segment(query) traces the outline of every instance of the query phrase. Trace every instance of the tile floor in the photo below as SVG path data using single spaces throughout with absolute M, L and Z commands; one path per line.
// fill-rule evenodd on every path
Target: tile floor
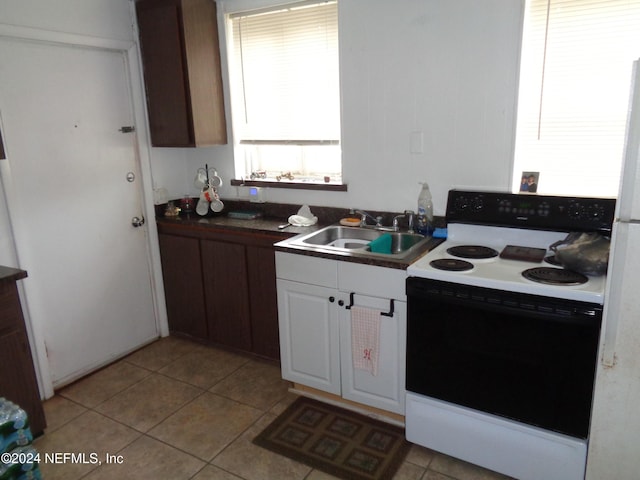
M 34 444 L 40 453 L 86 453 L 86 463 L 66 461 L 40 462 L 45 480 L 161 479 L 182 480 L 328 480 L 334 477 L 253 445 L 250 441 L 297 397 L 288 391 L 289 384 L 281 379 L 279 368 L 275 365 L 175 338 L 169 337 L 160 340 L 101 370 L 61 390 L 44 404 L 49 428 Z M 506 477 L 415 445 L 394 478 L 400 480 L 498 480 Z M 103 463 L 96 464 L 90 454 Z

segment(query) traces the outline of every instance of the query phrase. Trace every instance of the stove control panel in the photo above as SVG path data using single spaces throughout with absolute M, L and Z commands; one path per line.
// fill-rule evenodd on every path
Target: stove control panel
M 447 222 L 560 231 L 597 231 L 608 234 L 611 230 L 615 211 L 615 198 L 570 197 L 458 190 L 451 190 L 448 197 L 447 210 Z

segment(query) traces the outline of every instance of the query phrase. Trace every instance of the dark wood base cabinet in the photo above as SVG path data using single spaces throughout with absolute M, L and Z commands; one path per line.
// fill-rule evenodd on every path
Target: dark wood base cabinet
M 249 303 L 251 312 L 255 312 L 255 317 L 267 319 L 262 321 L 257 320 L 252 321 L 251 337 L 252 341 L 252 348 L 254 352 L 263 356 L 279 360 L 280 358 L 276 283 L 275 254 L 273 247 L 247 246 L 247 264 L 250 296 Z M 283 240 L 279 238 L 274 241 Z
M 46 422 L 38 387 L 30 348 L 20 302 L 16 281 L 27 276 L 25 271 L 0 267 L 0 396 L 6 398 L 21 407 L 28 414 L 32 435 L 40 435 L 46 426 Z
M 275 360 L 280 360 L 279 347 L 274 243 L 283 238 L 262 233 L 241 233 L 158 223 L 158 227 L 169 327 L 171 332 Z
M 200 248 L 200 241 L 196 238 L 185 237 L 174 235 L 159 235 L 159 240 L 161 253 L 167 311 L 170 329 L 175 332 L 183 333 L 201 339 L 207 338 L 208 333 L 204 303 L 204 292 Z

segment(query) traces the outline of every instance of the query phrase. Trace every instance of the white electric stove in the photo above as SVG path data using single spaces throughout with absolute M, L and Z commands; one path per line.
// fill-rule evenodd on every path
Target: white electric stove
M 554 261 L 550 246 L 565 239 L 570 232 L 597 232 L 607 237 L 611 230 L 616 200 L 451 190 L 447 202 L 448 239 L 407 268 L 407 315 L 406 436 L 409 441 L 523 480 L 584 480 L 595 370 L 604 299 L 605 275 L 589 276 L 563 268 Z

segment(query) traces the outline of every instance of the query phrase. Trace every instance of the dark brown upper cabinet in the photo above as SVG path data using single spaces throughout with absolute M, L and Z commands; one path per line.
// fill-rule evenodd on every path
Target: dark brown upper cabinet
M 215 0 L 138 0 L 136 4 L 137 17 L 152 145 L 159 147 L 191 147 L 227 144 L 227 136 L 221 71 L 216 9 Z
M 0 159 L 6 159 L 2 137 L 2 133 L 0 130 Z

